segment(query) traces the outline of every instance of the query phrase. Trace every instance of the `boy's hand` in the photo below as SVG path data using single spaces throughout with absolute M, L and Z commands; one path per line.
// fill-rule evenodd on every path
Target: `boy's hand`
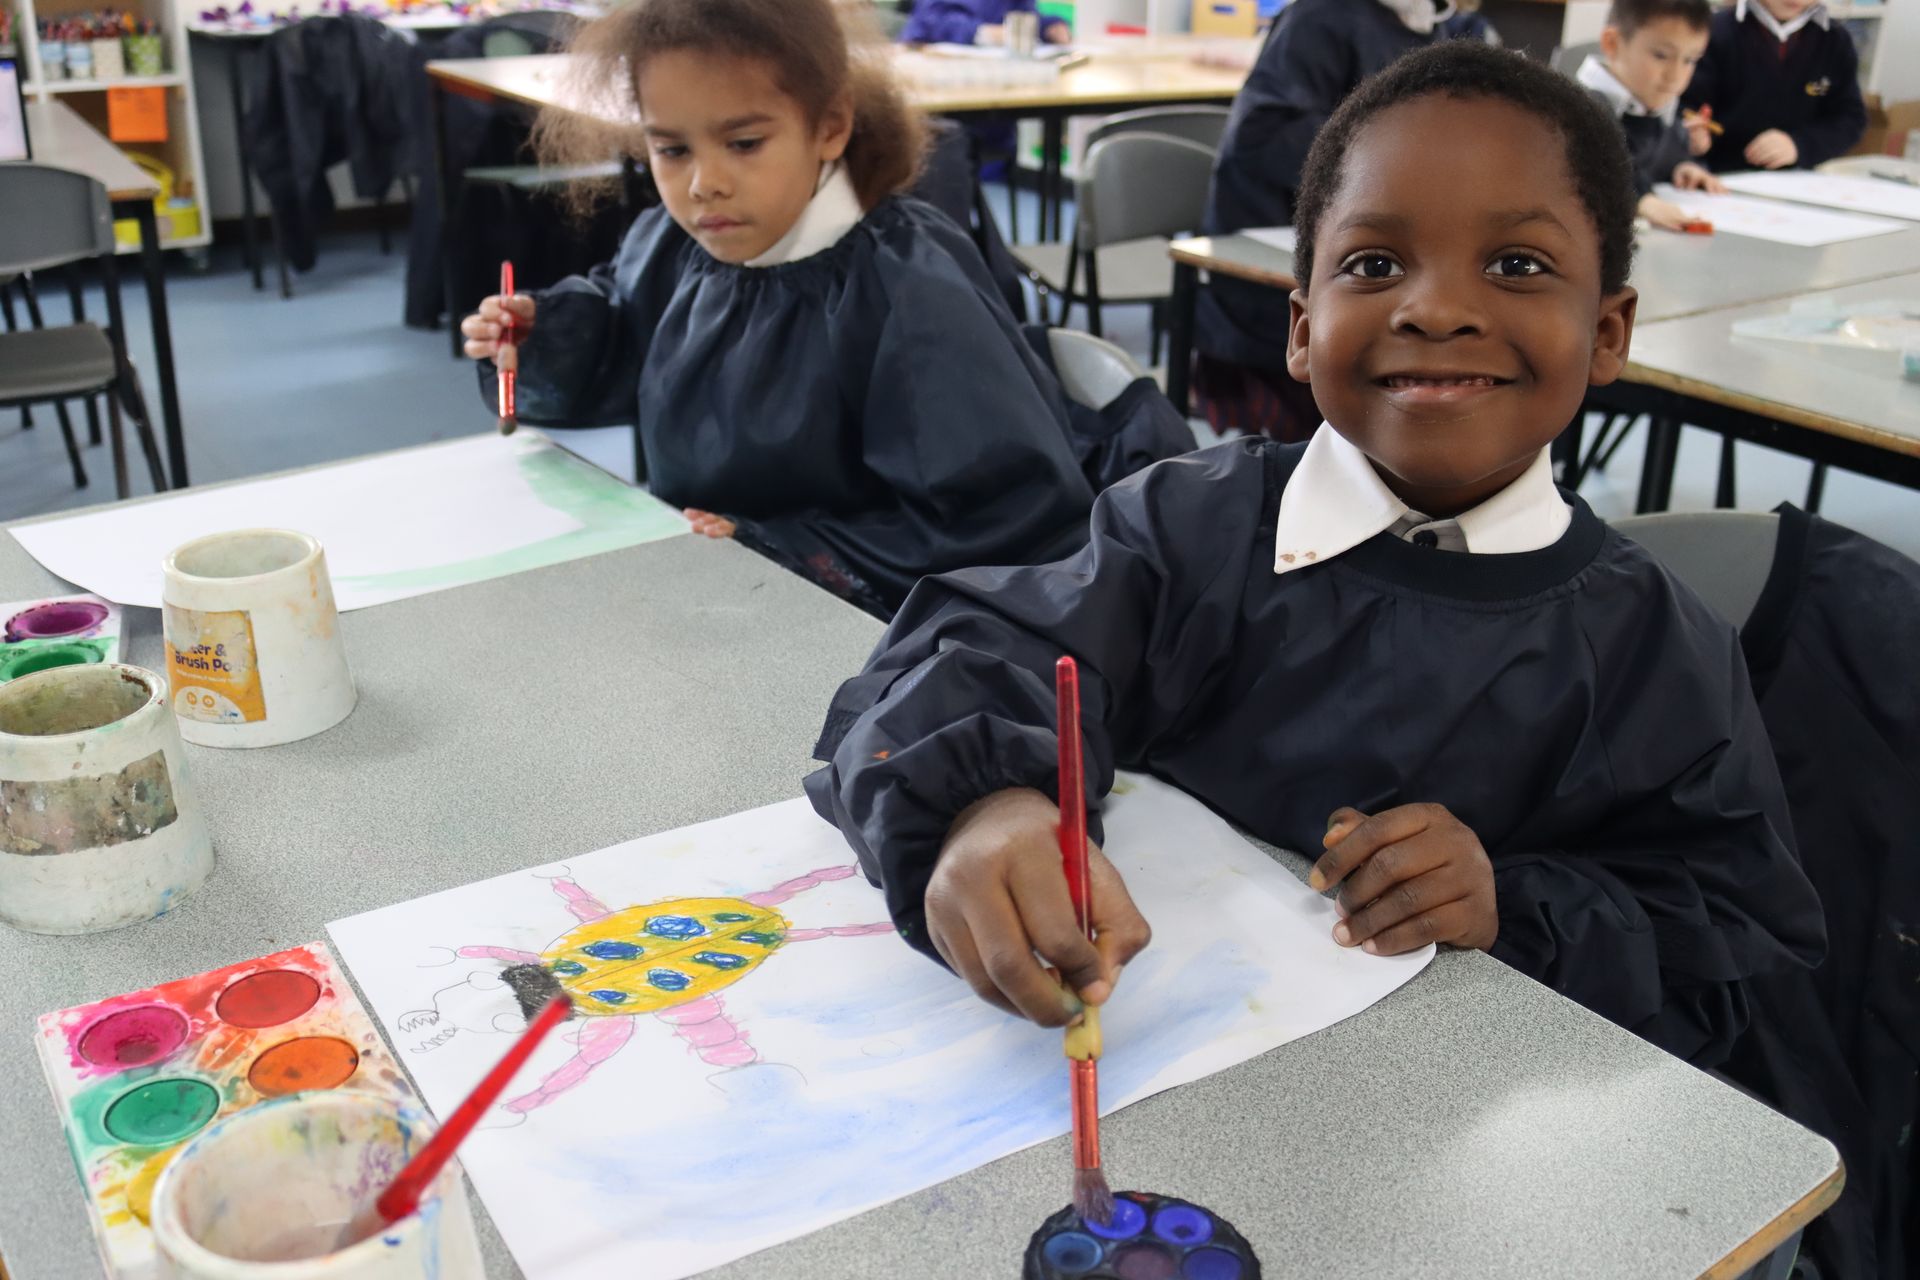
M 1689 161 L 1677 165 L 1672 174 L 1672 183 L 1681 190 L 1700 190 L 1712 194 L 1724 194 L 1727 190 L 1726 185 L 1702 165 Z
M 1071 42 L 1071 29 L 1065 22 L 1053 21 L 1044 26 L 1042 32 L 1042 39 L 1044 43 L 1064 45 Z
M 478 312 L 465 318 L 460 325 L 465 339 L 464 352 L 472 359 L 498 359 L 501 348 L 501 340 L 508 318 L 512 318 L 514 346 L 524 339 L 534 323 L 536 305 L 533 296 L 516 294 L 509 298 L 493 295 L 484 299 Z M 505 368 L 517 364 L 516 355 L 507 357 Z
M 1714 136 L 1708 127 L 1704 118 L 1694 117 L 1686 122 L 1689 150 L 1690 154 L 1697 157 L 1705 154 L 1711 149 Z
M 1413 804 L 1394 808 L 1370 817 L 1349 807 L 1335 811 L 1323 842 L 1327 851 L 1313 868 L 1308 884 L 1318 892 L 1340 884 L 1336 905 L 1343 918 L 1332 934 L 1342 946 L 1360 945 L 1371 954 L 1397 955 L 1434 942 L 1488 951 L 1499 933 L 1491 862 L 1476 835 L 1440 804 Z
M 1650 194 L 1640 198 L 1637 208 L 1638 215 L 1654 225 L 1669 230 L 1680 231 L 1690 219 L 1688 214 L 1678 205 Z
M 683 515 L 691 524 L 694 532 L 715 539 L 731 538 L 737 530 L 737 524 L 725 517 L 693 508 L 688 508 L 683 511 Z
M 1748 162 L 1762 168 L 1777 169 L 1794 165 L 1798 159 L 1797 145 L 1789 135 L 1779 129 L 1770 129 L 1759 134 L 1750 142 L 1744 153 Z
M 1080 1013 L 1084 1003 L 1098 1005 L 1109 999 L 1122 967 L 1149 944 L 1151 929 L 1135 907 L 1118 872 L 1097 848 L 1090 850 L 1090 888 L 1097 942 L 1089 943 L 1081 931 L 1067 888 L 1057 837 L 1058 809 L 1042 792 L 1025 788 L 998 791 L 964 810 L 952 825 L 924 898 L 929 937 L 940 955 L 984 1000 L 1045 1026 L 1062 1026 Z M 1043 968 L 1042 959 L 1061 973 L 1065 989 Z

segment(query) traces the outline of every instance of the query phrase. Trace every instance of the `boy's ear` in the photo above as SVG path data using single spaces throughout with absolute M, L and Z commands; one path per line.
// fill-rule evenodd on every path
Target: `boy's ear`
M 1616 293 L 1602 297 L 1590 362 L 1589 385 L 1602 386 L 1613 382 L 1620 376 L 1628 359 L 1631 335 L 1637 308 L 1637 289 L 1626 287 Z
M 818 137 L 820 145 L 820 159 L 824 162 L 837 161 L 843 156 L 849 143 L 854 121 L 854 109 L 850 98 L 843 93 L 827 106 L 822 114 L 818 128 Z
M 1619 57 L 1623 43 L 1619 28 L 1610 24 L 1603 28 L 1599 42 L 1602 58 L 1610 63 Z
M 1290 316 L 1287 346 L 1287 366 L 1289 374 L 1297 381 L 1307 384 L 1310 380 L 1309 347 L 1310 326 L 1308 315 L 1306 290 L 1296 288 L 1289 295 Z

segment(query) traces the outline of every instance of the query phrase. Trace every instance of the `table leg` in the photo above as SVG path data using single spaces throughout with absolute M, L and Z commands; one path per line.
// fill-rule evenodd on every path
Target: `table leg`
M 1732 509 L 1736 504 L 1735 459 L 1735 441 L 1732 435 L 1723 434 L 1721 438 L 1715 499 L 1715 508 L 1720 509 Z
M 1806 496 L 1805 509 L 1810 513 L 1817 514 L 1820 508 L 1828 473 L 1828 464 L 1817 460 L 1813 465 Z
M 452 249 L 449 232 L 452 222 L 450 203 L 454 189 L 454 176 L 450 170 L 450 158 L 446 132 L 446 92 L 437 79 L 430 84 L 430 103 L 438 216 L 438 249 L 443 277 L 443 301 L 447 317 L 451 356 L 457 360 L 463 355 Z
M 1680 425 L 1677 419 L 1658 414 L 1649 415 L 1649 430 L 1635 513 L 1640 514 L 1666 510 L 1670 504 L 1673 473 L 1679 441 Z
M 185 448 L 182 432 L 165 286 L 164 264 L 154 206 L 151 200 L 140 200 L 136 216 L 140 227 L 142 267 L 151 325 L 166 442 L 169 475 L 173 488 L 184 488 L 189 484 Z
M 1043 240 L 1058 241 L 1062 236 L 1062 214 L 1064 179 L 1062 169 L 1061 154 L 1064 143 L 1064 117 L 1056 113 L 1049 113 L 1042 118 L 1043 133 L 1041 183 L 1041 231 Z
M 227 58 L 243 214 L 243 238 L 245 261 L 251 273 L 252 285 L 256 291 L 264 289 L 261 252 L 259 246 L 252 173 L 245 125 L 244 76 L 248 55 L 237 42 L 229 42 L 231 56 Z
M 1184 418 L 1190 412 L 1189 385 L 1195 309 L 1197 300 L 1198 269 L 1189 263 L 1175 263 L 1170 304 L 1166 387 L 1168 397 Z

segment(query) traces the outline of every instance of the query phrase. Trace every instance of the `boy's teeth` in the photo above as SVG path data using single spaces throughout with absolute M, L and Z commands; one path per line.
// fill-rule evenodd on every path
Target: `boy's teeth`
M 1434 386 L 1494 386 L 1494 378 L 1482 376 L 1454 377 L 1432 377 L 1393 376 L 1389 378 L 1389 385 L 1393 387 Z

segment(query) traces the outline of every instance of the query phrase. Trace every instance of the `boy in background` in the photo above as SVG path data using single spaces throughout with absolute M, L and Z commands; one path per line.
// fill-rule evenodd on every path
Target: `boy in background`
M 1679 101 L 1708 46 L 1711 12 L 1707 0 L 1614 0 L 1601 39 L 1601 54 L 1587 57 L 1575 76 L 1620 121 L 1632 163 L 1639 216 L 1669 230 L 1682 230 L 1689 217 L 1678 205 L 1652 194 L 1655 184 L 1669 182 L 1683 190 L 1725 191 L 1724 185 L 1690 156 L 1689 129 L 1678 120 Z
M 1811 168 L 1848 152 L 1863 135 L 1868 120 L 1858 81 L 1858 57 L 1850 35 L 1832 20 L 1824 5 L 1813 0 L 1739 0 L 1713 16 L 1708 50 L 1682 99 L 1688 108 L 1708 110 L 1723 132 L 1716 136 L 1696 127 L 1692 148 L 1715 171 L 1749 168 Z

